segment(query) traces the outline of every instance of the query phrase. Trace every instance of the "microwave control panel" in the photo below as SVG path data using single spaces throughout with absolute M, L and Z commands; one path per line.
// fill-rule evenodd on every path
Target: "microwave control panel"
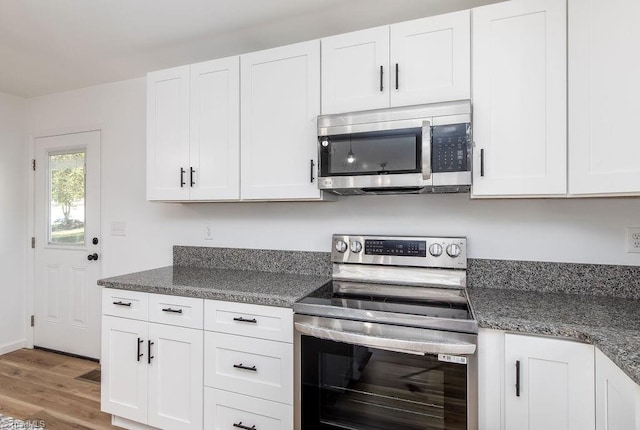
M 432 170 L 434 173 L 443 172 L 462 172 L 470 170 L 471 140 L 471 125 L 467 123 L 458 124 L 434 126 L 432 130 Z

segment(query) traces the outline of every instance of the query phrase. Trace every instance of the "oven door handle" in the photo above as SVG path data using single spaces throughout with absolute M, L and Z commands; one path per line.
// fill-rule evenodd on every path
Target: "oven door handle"
M 431 125 L 430 121 L 423 121 L 422 126 L 422 138 L 421 136 L 422 146 L 421 150 L 422 154 L 422 172 L 423 180 L 427 180 L 431 178 L 432 170 L 431 161 L 432 139 L 431 129 Z
M 433 341 L 429 341 L 417 339 L 399 339 L 374 336 L 348 331 L 329 329 L 310 324 L 295 322 L 295 329 L 302 334 L 317 338 L 378 349 L 419 355 L 434 354 L 465 355 L 471 355 L 475 353 L 476 349 L 476 344 L 457 341 L 453 342 Z

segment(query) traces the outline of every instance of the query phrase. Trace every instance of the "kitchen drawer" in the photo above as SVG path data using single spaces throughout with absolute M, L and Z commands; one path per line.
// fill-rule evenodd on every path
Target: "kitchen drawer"
M 153 294 L 149 294 L 149 321 L 164 324 L 199 329 L 203 329 L 203 313 L 204 303 L 203 299 L 167 295 Z
M 205 300 L 205 330 L 227 333 L 285 342 L 293 343 L 293 309 L 222 301 Z
M 143 292 L 104 288 L 102 294 L 102 314 L 109 315 L 139 320 L 148 320 L 149 312 L 149 294 Z
M 205 386 L 226 390 L 288 404 L 293 404 L 293 344 L 258 339 L 213 332 L 205 332 Z
M 222 430 L 246 428 L 254 428 L 258 430 L 293 430 L 293 410 L 292 406 L 211 388 L 205 388 L 204 395 L 204 424 L 205 430 Z

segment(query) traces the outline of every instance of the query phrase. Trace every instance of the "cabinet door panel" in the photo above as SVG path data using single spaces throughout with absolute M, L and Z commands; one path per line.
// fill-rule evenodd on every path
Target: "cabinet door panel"
M 401 106 L 455 100 L 470 99 L 470 10 L 458 12 L 391 25 L 391 106 Z M 396 79 L 396 63 L 398 72 Z
M 148 327 L 147 322 L 109 316 L 102 316 L 102 342 L 101 365 L 102 371 L 101 394 L 101 410 L 105 412 L 143 423 L 147 423 L 147 391 L 148 379 L 146 353 L 143 347 L 148 339 Z M 142 341 L 139 351 L 144 355 L 138 359 L 138 349 L 139 341 Z
M 317 199 L 321 196 L 316 183 L 316 174 L 311 168 L 311 162 L 317 167 L 317 130 L 316 121 L 320 106 L 320 83 L 319 40 L 243 55 L 241 59 L 241 199 Z
M 473 196 L 561 196 L 566 194 L 566 6 L 562 0 L 515 0 L 473 9 L 473 75 L 474 135 Z
M 216 200 L 239 199 L 240 152 L 239 141 L 239 100 L 240 96 L 239 79 L 239 57 L 232 57 L 191 65 L 191 125 L 190 166 L 195 169 L 193 185 L 190 189 L 190 200 Z
M 595 362 L 596 376 L 596 430 L 640 430 L 640 387 L 600 351 L 596 350 Z
M 391 73 L 389 69 L 389 25 L 330 37 L 322 39 L 322 112 L 325 114 L 384 108 L 389 106 L 389 85 Z M 382 90 L 381 85 L 381 66 L 382 68 Z
M 149 338 L 153 343 L 150 348 L 152 359 L 149 368 L 149 425 L 169 430 L 174 429 L 197 429 L 202 428 L 203 401 L 203 331 L 199 330 L 152 323 L 149 326 Z
M 633 0 L 569 0 L 569 9 L 569 193 L 575 195 L 604 194 L 640 194 L 640 143 L 633 129 L 640 115 L 638 96 L 640 92 L 640 57 L 635 54 L 640 40 L 640 2 Z
M 181 168 L 187 171 L 184 177 L 186 182 L 188 174 L 189 162 L 189 65 L 150 73 L 147 77 L 147 200 L 186 200 L 189 196 L 189 188 L 188 183 L 181 187 Z
M 506 334 L 505 339 L 505 419 L 506 429 L 533 430 L 593 430 L 595 426 L 594 395 L 594 346 L 555 339 Z M 520 395 L 516 395 L 516 362 L 520 362 Z

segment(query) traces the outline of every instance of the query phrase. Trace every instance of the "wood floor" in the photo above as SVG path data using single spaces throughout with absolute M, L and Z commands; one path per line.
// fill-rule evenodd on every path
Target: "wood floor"
M 99 363 L 44 351 L 23 349 L 0 356 L 0 414 L 28 421 L 44 421 L 45 427 L 50 430 L 65 429 L 77 430 L 86 429 L 117 429 L 111 425 L 110 415 L 100 412 L 100 384 L 75 378 L 99 367 Z

